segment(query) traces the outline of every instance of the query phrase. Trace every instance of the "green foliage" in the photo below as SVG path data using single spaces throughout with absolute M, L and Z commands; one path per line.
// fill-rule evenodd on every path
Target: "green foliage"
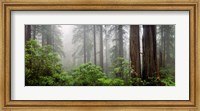
M 130 65 L 128 61 L 121 57 L 118 57 L 113 63 L 111 67 L 112 70 L 111 75 L 113 75 L 117 78 L 119 78 L 125 81 L 125 85 L 129 85 L 133 84 L 131 82 L 131 78 L 130 74 L 131 70 Z
M 65 81 L 66 81 L 63 75 L 67 75 L 65 74 L 60 74 L 64 72 L 62 72 L 62 66 L 60 63 L 60 59 L 59 55 L 54 52 L 53 51 L 51 47 L 52 46 L 45 46 L 41 47 L 36 40 L 31 40 L 26 42 L 25 53 L 25 84 L 28 85 L 66 85 Z
M 120 77 L 123 78 L 127 75 L 129 75 L 130 70 L 130 66 L 128 61 L 121 57 L 118 57 L 113 63 L 111 67 L 113 71 L 110 73 L 112 74 L 116 76 L 116 77 Z
M 164 83 L 156 78 L 157 77 L 149 77 L 146 81 L 146 86 L 165 86 L 165 83 Z
M 166 86 L 175 86 L 175 81 L 173 81 L 174 78 L 170 76 L 168 77 L 167 77 L 161 80 L 162 82 L 166 84 Z
M 123 86 L 124 85 L 124 81 L 120 79 L 115 79 L 105 78 L 102 78 L 98 79 L 98 85 L 101 86 Z
M 102 68 L 99 66 L 97 66 L 91 63 L 87 63 L 85 64 L 79 65 L 81 66 L 75 69 L 71 72 L 72 78 L 73 76 L 74 85 L 83 86 L 93 86 L 97 85 L 97 82 L 99 78 L 103 78 L 104 76 L 103 71 L 102 73 Z
M 81 66 L 77 68 L 72 71 L 70 75 L 72 76 L 73 82 L 72 84 L 75 86 L 122 86 L 124 85 L 124 81 L 120 79 L 113 79 L 106 77 L 102 70 L 103 69 L 99 66 L 97 66 L 91 63 L 87 63 L 85 64 L 79 65 Z
M 161 68 L 160 70 L 161 80 L 157 80 L 156 77 L 150 77 L 146 80 L 142 80 L 141 78 L 135 77 L 131 77 L 130 73 L 131 69 L 128 61 L 123 58 L 120 57 L 116 59 L 111 67 L 112 71 L 110 75 L 113 75 L 113 79 L 106 76 L 103 72 L 101 67 L 90 63 L 83 64 L 69 72 L 64 72 L 62 68 L 62 64 L 60 62 L 60 56 L 56 53 L 53 50 L 51 46 L 40 46 L 36 40 L 31 40 L 26 42 L 25 55 L 25 84 L 28 86 L 159 86 L 165 85 L 170 86 L 174 86 L 175 84 L 175 76 L 174 78 L 175 70 L 172 68 Z
M 160 71 L 161 78 L 161 82 L 165 83 L 166 86 L 175 86 L 175 69 L 172 67 L 168 67 L 164 68 L 161 68 Z
M 37 84 L 40 86 L 52 86 L 54 83 L 54 78 L 50 76 L 39 76 L 37 83 L 38 82 Z M 35 83 L 31 84 L 34 85 L 35 85 Z
M 145 86 L 149 83 L 147 82 L 146 81 L 141 79 L 142 78 L 136 77 L 134 78 L 132 78 L 131 81 L 133 86 Z

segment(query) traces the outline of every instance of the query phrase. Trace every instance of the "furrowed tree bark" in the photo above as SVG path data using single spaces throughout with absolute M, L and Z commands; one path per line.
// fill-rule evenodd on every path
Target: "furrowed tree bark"
M 144 25 L 143 28 L 143 54 L 144 52 L 143 59 L 143 79 L 148 79 L 148 78 L 153 76 L 154 73 L 158 73 L 157 67 L 158 63 L 157 62 L 156 45 L 156 40 L 155 27 L 157 26 L 149 25 Z
M 130 28 L 130 52 L 131 68 L 133 69 L 133 73 L 132 71 L 131 74 L 133 77 L 137 76 L 135 77 L 140 77 L 141 70 L 140 63 L 140 44 L 139 29 L 139 25 L 131 25 Z

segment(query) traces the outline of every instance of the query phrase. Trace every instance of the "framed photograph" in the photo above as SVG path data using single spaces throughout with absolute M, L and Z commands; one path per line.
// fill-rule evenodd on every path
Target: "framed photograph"
M 2 108 L 31 108 L 54 107 L 58 108 L 65 107 L 75 107 L 81 110 L 77 107 L 92 108 L 109 107 L 131 107 L 133 111 L 137 107 L 153 107 L 182 108 L 195 109 L 199 107 L 199 89 L 198 60 L 198 33 L 199 29 L 198 16 L 198 11 L 199 1 L 177 2 L 158 2 L 152 1 L 147 3 L 136 1 L 95 1 L 91 2 L 87 1 L 82 2 L 78 1 L 47 2 L 43 1 L 37 2 L 10 2 L 6 0 L 2 2 L 2 16 L 1 55 L 1 71 L 0 78 L 2 85 L 1 98 Z

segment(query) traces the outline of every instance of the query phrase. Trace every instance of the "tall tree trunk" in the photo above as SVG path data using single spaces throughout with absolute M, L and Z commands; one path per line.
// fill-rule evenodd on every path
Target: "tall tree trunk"
M 160 34 L 159 32 L 160 36 L 160 40 L 159 43 L 160 41 L 159 54 L 159 64 L 161 68 L 163 65 L 163 31 L 162 26 L 159 26 L 159 28 Z
M 86 26 L 84 24 L 84 31 L 83 29 L 84 37 L 83 41 L 84 53 L 84 63 L 86 63 Z
M 103 25 L 100 25 L 100 65 L 103 69 L 104 68 L 103 65 Z
M 108 38 L 107 25 L 105 25 L 105 30 L 106 28 L 105 35 L 105 69 L 104 70 L 108 77 Z
M 108 74 L 108 42 L 107 35 L 106 33 L 105 44 L 105 69 L 104 69 L 106 74 Z
M 96 28 L 94 24 L 93 28 L 94 40 L 94 64 L 96 64 Z
M 114 29 L 115 31 L 115 43 L 114 56 L 114 60 L 118 58 L 119 56 L 119 37 L 118 30 L 118 26 L 116 25 Z
M 148 79 L 148 77 L 152 77 L 153 75 L 153 73 L 158 73 L 157 70 L 157 65 L 158 65 L 157 61 L 156 46 L 156 41 L 155 26 L 151 25 L 144 25 L 143 28 L 144 32 L 143 33 L 143 50 L 144 54 L 143 59 L 143 79 Z
M 33 38 L 34 39 L 36 39 L 36 25 L 32 25 Z
M 119 46 L 120 48 L 119 43 L 119 25 L 115 25 L 114 27 L 115 33 L 115 40 L 114 38 L 115 42 L 115 46 L 114 49 L 115 47 L 114 51 L 115 53 L 114 54 L 114 58 L 113 56 L 114 60 L 113 62 L 117 60 L 118 58 L 119 56 L 120 58 L 119 53 Z M 116 73 L 116 77 L 119 78 L 123 77 L 121 75 L 123 74 L 119 73 Z M 117 71 L 120 72 L 122 71 Z M 119 66 L 118 65 L 118 67 L 119 67 Z
M 45 34 L 46 33 L 42 32 L 42 46 L 46 45 L 46 39 Z
M 89 51 L 89 46 L 87 44 L 86 56 L 87 54 L 86 61 L 89 62 L 90 62 L 91 56 L 90 49 Z
M 165 46 L 166 48 L 165 39 L 166 33 L 164 28 L 166 28 L 164 26 L 160 26 L 160 34 L 161 38 L 160 42 L 161 44 L 159 52 L 159 57 L 160 61 L 159 59 L 160 67 L 165 67 L 165 54 L 166 56 L 165 51 Z
M 162 34 L 163 38 L 163 58 L 162 56 L 163 60 L 163 67 L 165 67 L 166 63 L 166 39 L 165 41 L 166 37 L 166 34 L 164 26 L 162 26 L 163 36 Z
M 54 33 L 55 28 L 55 25 L 52 25 L 52 30 L 53 30 L 51 35 L 52 37 L 52 42 L 53 50 L 55 50 L 55 36 L 54 38 L 55 34 L 54 36 L 55 32 Z
M 170 53 L 170 27 L 168 24 L 166 27 L 165 25 L 166 31 L 166 40 L 165 38 L 166 42 L 166 64 L 169 65 L 171 60 Z
M 123 51 L 124 53 L 123 48 L 123 26 L 121 25 L 120 24 L 118 28 L 119 36 L 118 35 L 119 43 L 119 57 L 123 57 Z
M 31 25 L 25 25 L 25 41 L 27 41 L 31 39 Z
M 47 43 L 47 30 L 46 32 L 47 28 L 47 25 L 43 25 L 42 27 L 41 25 L 41 29 L 42 33 L 41 31 L 42 37 L 42 46 L 46 45 Z
M 140 44 L 139 29 L 139 25 L 131 25 L 130 28 L 130 54 L 131 66 L 134 71 L 132 72 L 131 73 L 132 76 L 140 77 L 141 70 L 140 59 Z
M 52 25 L 48 25 L 47 28 L 47 30 L 50 32 L 47 32 L 47 45 L 52 45 L 52 31 L 53 33 Z

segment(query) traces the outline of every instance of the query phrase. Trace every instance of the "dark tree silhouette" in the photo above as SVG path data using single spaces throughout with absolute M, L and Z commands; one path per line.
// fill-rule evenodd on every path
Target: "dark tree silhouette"
M 148 77 L 152 77 L 153 75 L 153 73 L 158 73 L 157 70 L 157 63 L 158 65 L 157 61 L 156 46 L 156 40 L 155 27 L 157 26 L 151 25 L 144 25 L 143 28 L 143 72 L 142 76 L 143 74 L 143 79 L 148 79 Z
M 130 30 L 130 57 L 132 70 L 133 68 L 134 70 L 131 75 L 134 77 L 134 76 L 139 77 L 140 77 L 141 70 L 140 55 L 140 45 L 139 30 L 139 25 L 131 25 Z
M 31 25 L 25 25 L 25 41 L 27 41 L 31 39 Z

